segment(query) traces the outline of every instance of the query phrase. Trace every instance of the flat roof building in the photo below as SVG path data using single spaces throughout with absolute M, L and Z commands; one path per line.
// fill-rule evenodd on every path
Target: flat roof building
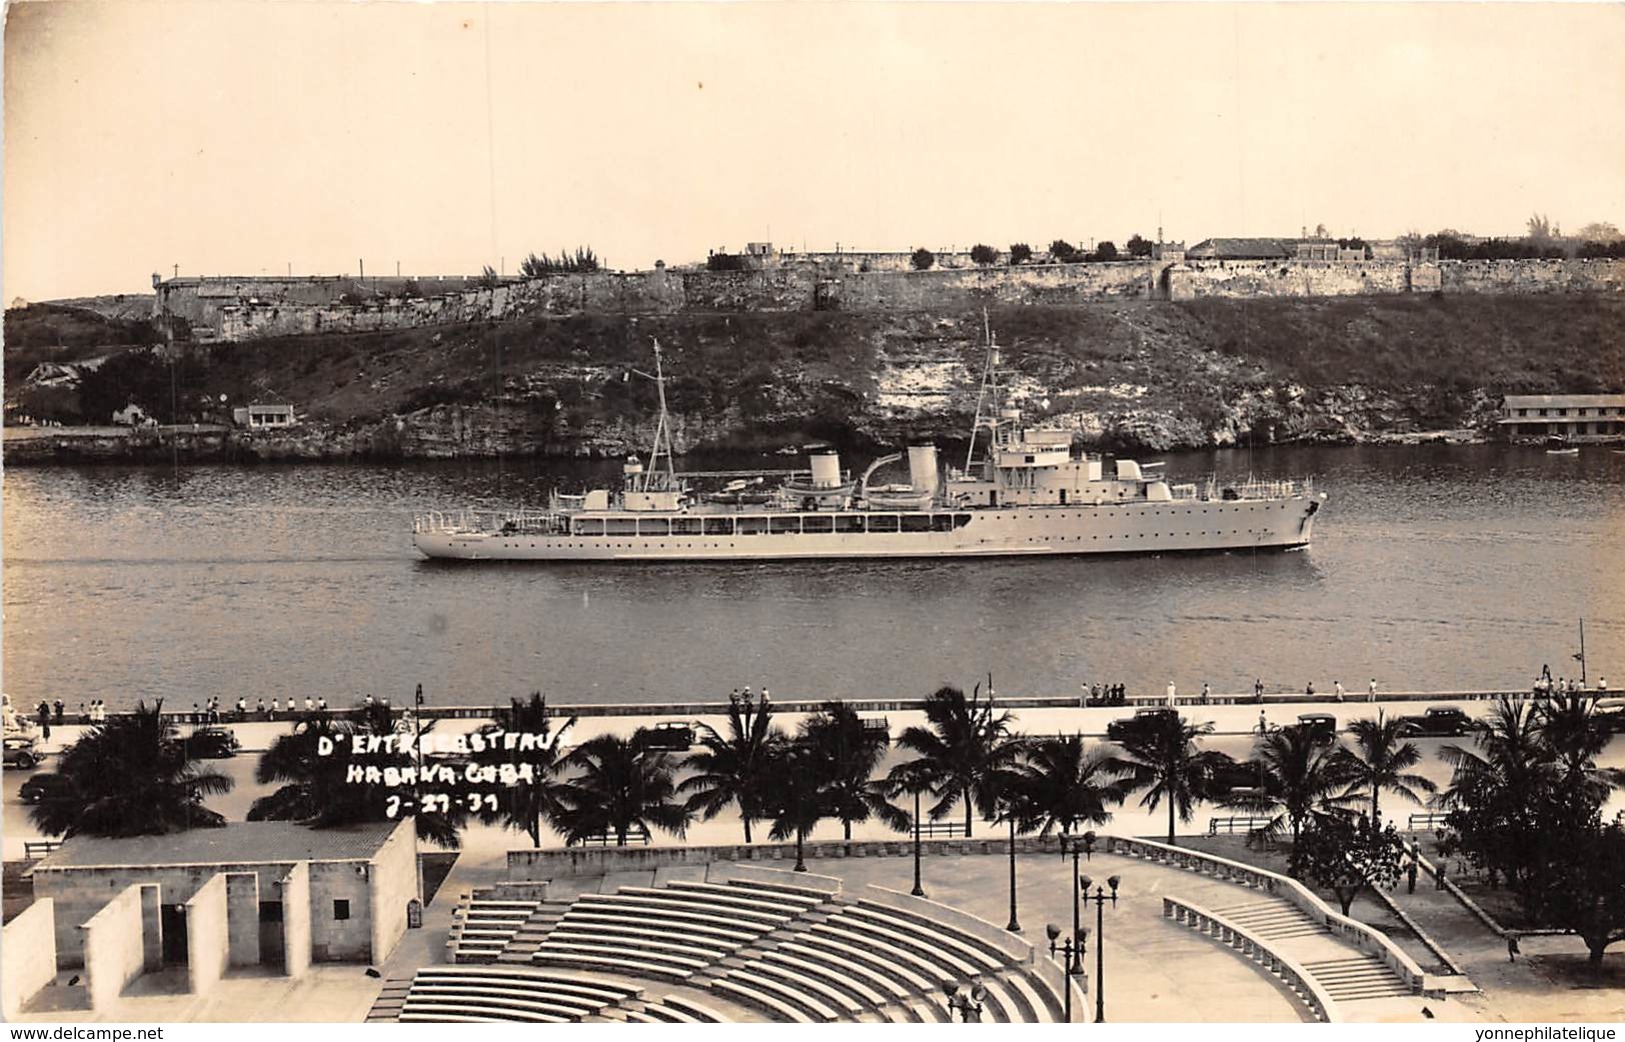
M 1508 436 L 1514 438 L 1557 438 L 1573 441 L 1602 441 L 1625 440 L 1625 394 L 1586 394 L 1582 395 L 1508 395 L 1503 400 L 1498 423 Z

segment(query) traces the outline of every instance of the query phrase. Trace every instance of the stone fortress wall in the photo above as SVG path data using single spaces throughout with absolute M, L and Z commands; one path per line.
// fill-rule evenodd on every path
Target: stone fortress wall
M 155 316 L 183 318 L 194 341 L 232 341 L 315 333 L 354 333 L 495 320 L 527 314 L 665 314 L 724 311 L 950 309 L 991 305 L 1081 306 L 1100 301 L 1289 298 L 1412 293 L 1516 293 L 1620 292 L 1625 289 L 1625 260 L 1413 261 L 1400 258 L 1352 261 L 1140 260 L 1102 263 L 941 268 L 924 271 L 857 270 L 859 263 L 805 263 L 730 272 L 659 270 L 629 273 L 602 272 L 507 280 L 485 287 L 476 279 L 233 278 L 217 277 L 156 280 Z M 424 295 L 403 296 L 411 288 Z

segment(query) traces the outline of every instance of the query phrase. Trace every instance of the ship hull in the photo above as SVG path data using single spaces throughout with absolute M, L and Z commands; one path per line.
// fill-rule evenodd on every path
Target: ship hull
M 426 557 L 466 560 L 544 561 L 638 561 L 844 559 L 1027 556 L 1299 549 L 1308 545 L 1319 498 L 1298 496 L 1271 500 L 1169 502 L 1088 507 L 1069 506 L 937 512 L 955 519 L 954 526 L 941 531 L 785 532 L 719 535 L 619 535 L 599 536 L 430 530 L 417 532 L 413 542 Z

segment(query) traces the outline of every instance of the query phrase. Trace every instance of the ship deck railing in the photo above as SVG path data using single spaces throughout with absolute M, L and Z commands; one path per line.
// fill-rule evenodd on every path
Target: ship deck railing
M 497 533 L 501 532 L 562 533 L 567 531 L 568 518 L 564 515 L 549 511 L 508 510 L 486 510 L 470 508 L 450 511 L 430 511 L 414 515 L 413 533 Z

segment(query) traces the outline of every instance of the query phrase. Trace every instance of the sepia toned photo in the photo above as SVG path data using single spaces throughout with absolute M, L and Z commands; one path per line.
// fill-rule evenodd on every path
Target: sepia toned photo
M 1602 3 L 708 3 L 20 0 L 4 7 L 2 1018 L 15 1025 L 374 1024 L 1193 1024 L 1228 1039 L 1265 1024 L 1399 1025 L 1486 1042 L 1488 1026 L 1536 1025 L 1592 1040 L 1625 1019 L 1625 55 L 1625 6 Z

